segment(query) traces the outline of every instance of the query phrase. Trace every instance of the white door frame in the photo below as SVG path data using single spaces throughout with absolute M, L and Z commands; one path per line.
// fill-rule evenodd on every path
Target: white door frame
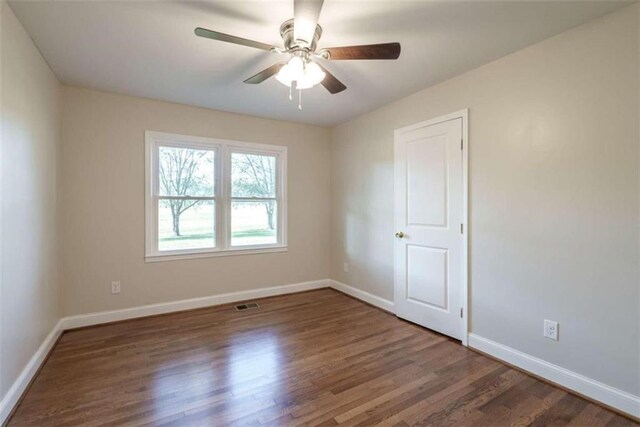
M 463 241 L 462 259 L 462 287 L 461 291 L 462 317 L 462 345 L 467 346 L 468 342 L 469 325 L 468 318 L 469 280 L 468 271 L 469 245 L 468 232 L 469 228 L 468 205 L 468 147 L 469 143 L 468 132 L 468 109 L 464 109 L 453 113 L 431 119 L 405 127 L 394 130 L 394 140 L 398 138 L 399 134 L 409 131 L 460 118 L 462 121 L 462 156 L 463 208 L 462 218 L 463 226 L 461 237 Z

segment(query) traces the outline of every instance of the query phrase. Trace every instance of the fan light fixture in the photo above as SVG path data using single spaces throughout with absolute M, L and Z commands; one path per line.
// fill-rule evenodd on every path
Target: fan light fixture
M 291 59 L 284 65 L 280 69 L 276 75 L 276 79 L 284 85 L 289 87 L 289 100 L 293 100 L 292 93 L 293 89 L 298 90 L 298 108 L 302 110 L 302 90 L 311 88 L 325 80 L 326 74 L 319 65 L 311 61 L 305 56 L 292 55 Z
M 397 42 L 317 49 L 317 44 L 322 34 L 322 28 L 318 23 L 324 0 L 293 0 L 294 18 L 283 22 L 280 28 L 280 34 L 283 40 L 283 47 L 244 38 L 199 27 L 194 30 L 197 36 L 224 42 L 253 48 L 278 54 L 290 54 L 288 61 L 282 60 L 246 79 L 244 83 L 255 85 L 263 82 L 273 76 L 280 82 L 289 88 L 289 99 L 292 100 L 292 90 L 298 90 L 298 108 L 302 110 L 302 90 L 311 88 L 321 83 L 332 95 L 345 91 L 346 86 L 322 65 L 315 62 L 317 58 L 324 60 L 395 60 L 400 56 L 401 45 Z
M 322 82 L 326 75 L 325 73 L 316 63 L 304 60 L 298 56 L 293 56 L 286 65 L 284 65 L 276 75 L 277 80 L 286 86 L 292 88 L 295 81 L 295 89 L 301 90 L 310 88 Z

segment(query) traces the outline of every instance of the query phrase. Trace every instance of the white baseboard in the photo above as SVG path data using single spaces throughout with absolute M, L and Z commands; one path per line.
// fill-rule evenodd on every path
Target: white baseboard
M 65 330 L 154 315 L 218 305 L 247 300 L 305 291 L 330 287 L 387 311 L 394 313 L 394 306 L 393 302 L 334 280 L 325 279 L 315 281 L 303 282 L 294 284 L 229 293 L 164 303 L 141 306 L 125 309 L 69 316 L 62 319 L 62 329 Z
M 8 418 L 11 412 L 18 402 L 20 398 L 37 372 L 44 362 L 48 354 L 58 339 L 63 330 L 62 325 L 63 321 L 60 319 L 45 338 L 40 346 L 24 368 L 0 402 L 0 425 L 4 424 Z
M 221 294 L 203 297 L 135 307 L 126 309 L 116 310 L 69 316 L 63 319 L 63 329 L 70 329 L 130 319 L 174 312 L 218 305 L 248 300 L 311 290 L 330 287 L 329 280 L 318 280 L 287 285 Z
M 367 292 L 335 280 L 328 280 L 330 287 L 368 303 L 391 313 L 395 313 L 395 307 L 394 302 L 377 296 Z
M 469 334 L 469 346 L 510 364 L 585 396 L 640 419 L 640 397 L 612 387 L 577 373 L 485 338 L 474 334 Z

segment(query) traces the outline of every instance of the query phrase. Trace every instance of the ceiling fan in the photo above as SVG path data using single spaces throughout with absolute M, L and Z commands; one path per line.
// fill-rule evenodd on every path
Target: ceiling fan
M 324 0 L 294 0 L 294 18 L 286 21 L 280 26 L 280 33 L 284 43 L 284 48 L 202 28 L 196 28 L 194 33 L 198 36 L 255 48 L 277 53 L 290 55 L 289 60 L 279 62 L 243 81 L 249 84 L 258 84 L 275 75 L 277 80 L 290 88 L 289 98 L 291 99 L 291 89 L 299 90 L 299 108 L 301 108 L 301 91 L 321 83 L 332 95 L 345 90 L 346 86 L 321 65 L 316 62 L 317 57 L 329 60 L 372 60 L 376 59 L 389 60 L 398 58 L 402 48 L 398 42 L 389 43 L 317 49 L 317 44 L 322 34 L 322 28 L 317 24 Z

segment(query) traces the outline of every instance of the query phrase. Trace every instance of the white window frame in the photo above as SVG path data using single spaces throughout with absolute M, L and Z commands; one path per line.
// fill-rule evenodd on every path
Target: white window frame
M 145 131 L 145 261 L 150 262 L 233 255 L 240 255 L 287 251 L 287 148 L 283 146 L 261 144 L 150 131 Z M 174 250 L 168 251 L 158 251 L 158 233 L 159 173 L 159 150 L 161 146 L 212 150 L 215 154 L 215 194 L 212 198 L 204 197 L 215 201 L 215 248 Z M 275 200 L 277 204 L 277 243 L 231 247 L 231 184 L 231 153 L 242 153 L 274 156 L 276 160 L 276 195 Z

